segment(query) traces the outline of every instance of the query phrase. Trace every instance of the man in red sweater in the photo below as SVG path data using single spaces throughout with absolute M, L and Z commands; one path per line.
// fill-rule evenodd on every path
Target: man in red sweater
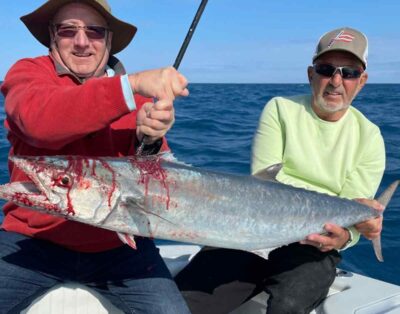
M 143 153 L 148 154 L 168 149 L 164 136 L 174 122 L 173 101 L 175 97 L 188 95 L 186 78 L 170 67 L 131 74 L 126 74 L 122 65 L 113 55 L 126 47 L 136 33 L 136 27 L 114 17 L 106 0 L 49 0 L 35 11 L 20 18 L 36 39 L 49 48 L 49 55 L 19 60 L 8 72 L 1 90 L 5 97 L 5 108 L 7 116 L 5 123 L 11 145 L 10 155 L 60 155 L 125 156 L 133 154 L 140 143 L 144 139 Z M 56 284 L 71 281 L 83 283 L 105 296 L 116 306 L 125 312 L 134 313 L 189 313 L 187 308 L 152 240 L 145 238 L 136 238 L 137 251 L 121 242 L 116 233 L 23 208 L 8 202 L 4 207 L 4 221 L 0 230 L 0 313 L 18 313 L 38 297 Z M 10 181 L 27 181 L 27 177 L 10 163 Z

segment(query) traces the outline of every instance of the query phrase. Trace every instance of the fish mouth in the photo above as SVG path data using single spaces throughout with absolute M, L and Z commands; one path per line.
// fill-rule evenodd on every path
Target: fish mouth
M 21 206 L 30 207 L 46 210 L 59 210 L 58 204 L 60 201 L 60 197 L 47 188 L 37 175 L 45 166 L 39 158 L 30 156 L 10 156 L 10 159 L 14 164 L 18 168 L 25 173 L 32 182 L 27 181 L 19 182 L 13 182 L 0 186 L 0 198 L 2 198 L 13 202 Z
M 36 187 L 35 183 L 31 182 L 14 182 L 0 186 L 0 198 L 5 199 L 12 202 L 25 207 L 36 208 L 40 210 L 50 211 L 58 211 L 61 209 L 55 204 L 51 203 L 46 195 Z

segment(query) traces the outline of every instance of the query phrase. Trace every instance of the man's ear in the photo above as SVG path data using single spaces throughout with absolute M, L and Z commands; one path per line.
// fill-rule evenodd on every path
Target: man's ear
M 314 71 L 313 67 L 312 66 L 308 66 L 307 71 L 308 79 L 311 84 L 311 82 L 313 77 Z
M 362 85 L 364 86 L 366 83 L 368 79 L 368 74 L 369 73 L 365 72 L 362 74 L 361 81 Z
M 55 38 L 54 30 L 53 30 L 52 26 L 49 25 L 48 28 L 50 38 L 49 47 L 50 50 L 56 45 Z
M 360 78 L 360 83 L 358 87 L 358 91 L 359 91 L 363 88 L 366 83 L 368 79 L 368 74 L 367 72 L 363 72 Z
M 107 39 L 107 47 L 110 52 L 112 47 L 112 42 L 113 32 L 109 31 Z

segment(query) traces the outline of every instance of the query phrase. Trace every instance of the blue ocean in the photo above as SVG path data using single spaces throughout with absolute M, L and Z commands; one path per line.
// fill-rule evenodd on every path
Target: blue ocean
M 266 102 L 273 97 L 309 93 L 309 86 L 305 84 L 190 84 L 190 97 L 180 99 L 175 102 L 176 114 L 176 123 L 168 135 L 169 144 L 178 159 L 197 167 L 239 174 L 249 174 L 249 164 L 252 138 L 256 128 L 260 114 Z M 379 193 L 393 181 L 400 178 L 400 84 L 370 84 L 365 87 L 355 101 L 353 105 L 363 112 L 368 118 L 380 127 L 385 141 L 387 156 L 387 165 Z M 385 261 L 381 263 L 376 260 L 372 247 L 369 241 L 362 239 L 357 246 L 343 252 L 343 262 L 339 267 L 361 274 L 400 285 L 400 190 L 398 190 L 384 214 L 384 228 L 382 237 L 383 253 Z M 0 128 L 0 184 L 8 182 L 7 163 L 7 155 L 9 146 L 4 128 Z M 3 99 L 0 95 L 0 104 L 1 108 L 0 118 L 4 120 Z

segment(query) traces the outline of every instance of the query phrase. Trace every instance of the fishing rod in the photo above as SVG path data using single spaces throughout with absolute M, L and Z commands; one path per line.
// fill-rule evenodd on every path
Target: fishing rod
M 203 12 L 208 1 L 209 0 L 202 0 L 200 5 L 194 18 L 186 36 L 174 63 L 173 66 L 176 69 L 178 69 L 182 59 L 185 53 L 190 41 L 199 21 Z
M 173 65 L 173 66 L 177 71 L 179 67 L 188 46 L 195 30 L 204 10 L 207 4 L 208 0 L 202 0 L 197 11 L 188 31 Z M 140 156 L 143 152 L 144 147 L 146 144 L 146 139 L 149 137 L 145 134 L 141 142 L 136 151 L 136 155 Z

